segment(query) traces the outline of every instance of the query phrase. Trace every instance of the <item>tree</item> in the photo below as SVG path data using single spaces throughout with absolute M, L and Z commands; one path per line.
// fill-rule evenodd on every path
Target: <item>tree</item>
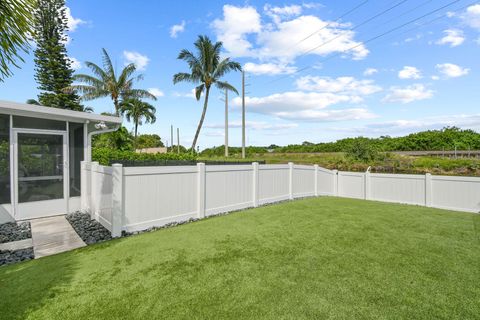
M 138 149 L 151 148 L 164 147 L 164 144 L 161 139 L 159 135 L 155 134 L 142 134 L 137 137 L 137 147 Z
M 188 64 L 191 73 L 178 73 L 174 75 L 173 80 L 174 85 L 180 82 L 189 82 L 195 84 L 199 84 L 195 88 L 195 96 L 197 100 L 200 100 L 202 93 L 205 92 L 203 111 L 196 131 L 192 145 L 191 150 L 194 151 L 204 120 L 206 114 L 211 86 L 215 85 L 218 89 L 223 90 L 227 89 L 238 94 L 238 91 L 231 85 L 226 82 L 220 80 L 225 74 L 231 71 L 241 71 L 241 66 L 239 63 L 232 61 L 228 58 L 220 59 L 220 54 L 222 47 L 222 42 L 213 43 L 207 36 L 199 36 L 194 45 L 197 51 L 197 55 L 188 50 L 184 49 L 178 54 L 178 59 L 183 60 Z
M 81 111 L 83 109 L 79 102 L 79 98 L 75 91 L 67 92 L 64 89 L 72 84 L 73 80 L 73 70 L 71 67 L 71 62 L 67 54 L 65 44 L 67 40 L 66 32 L 68 32 L 65 2 L 64 0 L 37 0 L 37 7 L 34 13 L 34 38 L 36 43 L 35 56 L 35 79 L 39 85 L 38 89 L 42 91 L 38 96 L 38 100 L 41 105 L 65 109 Z
M 4 0 L 0 2 L 0 32 L 1 36 L 0 41 L 0 82 L 12 75 L 11 66 L 19 67 L 17 60 L 24 62 L 24 59 L 20 56 L 21 52 L 27 53 L 30 47 L 28 41 L 33 30 L 32 17 L 35 1 L 33 0 Z
M 144 123 L 155 123 L 156 119 L 155 113 L 156 111 L 155 107 L 148 103 L 138 99 L 130 98 L 121 102 L 120 110 L 121 114 L 126 116 L 127 121 L 134 123 L 134 146 L 136 149 L 138 130 L 138 126 Z
M 116 115 L 120 115 L 121 101 L 131 98 L 136 99 L 141 99 L 146 98 L 156 100 L 155 96 L 146 90 L 133 88 L 134 83 L 143 79 L 141 74 L 134 76 L 137 67 L 132 63 L 124 67 L 118 77 L 110 57 L 105 49 L 102 49 L 103 55 L 103 68 L 92 62 L 86 61 L 85 65 L 92 71 L 93 75 L 77 74 L 73 77 L 75 81 L 83 82 L 83 84 L 75 84 L 68 87 L 67 91 L 77 91 L 83 94 L 81 100 L 91 100 L 104 97 L 110 97 L 114 105 Z
M 95 148 L 105 148 L 117 150 L 133 150 L 133 138 L 130 132 L 122 125 L 117 131 L 95 135 L 93 137 L 92 146 Z

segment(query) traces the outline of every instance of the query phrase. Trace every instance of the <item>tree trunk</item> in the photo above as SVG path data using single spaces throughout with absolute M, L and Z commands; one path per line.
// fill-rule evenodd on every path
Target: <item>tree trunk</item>
M 207 109 L 208 103 L 209 93 L 210 87 L 207 87 L 205 97 L 203 110 L 200 121 L 195 134 L 191 149 L 192 149 L 192 153 L 195 152 L 195 147 L 203 124 Z
M 121 115 L 120 114 L 119 106 L 119 102 L 117 97 L 114 97 L 113 99 L 115 110 L 116 117 L 117 116 Z
M 135 126 L 134 141 L 134 148 L 136 152 L 137 146 L 137 136 L 138 126 L 138 122 L 135 122 Z

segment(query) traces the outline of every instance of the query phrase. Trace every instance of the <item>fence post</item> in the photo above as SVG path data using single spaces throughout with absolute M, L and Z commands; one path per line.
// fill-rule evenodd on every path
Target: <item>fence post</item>
M 99 166 L 99 162 L 92 162 L 91 165 L 91 180 L 90 178 L 91 185 L 90 192 L 91 190 L 90 203 L 89 207 L 91 217 L 93 220 L 96 216 L 97 209 L 97 203 L 98 193 L 100 192 L 98 184 L 98 175 L 97 171 Z
M 370 200 L 371 198 L 371 177 L 370 172 L 368 169 L 365 173 L 365 198 L 366 200 Z
M 206 176 L 205 163 L 197 163 L 197 176 L 198 174 L 197 181 L 198 185 L 197 186 L 197 210 L 198 218 L 200 219 L 205 217 L 205 213 L 206 209 L 205 208 L 205 191 L 206 187 L 205 183 L 206 179 L 205 178 Z
M 112 237 L 120 237 L 122 232 L 124 212 L 124 183 L 123 179 L 124 177 L 123 172 L 123 168 L 121 164 L 113 164 L 112 167 L 113 171 L 112 176 L 113 187 L 112 188 L 112 228 Z
M 289 167 L 289 199 L 292 200 L 293 200 L 293 179 L 294 163 L 292 162 L 290 162 L 288 163 Z
M 253 171 L 253 196 L 253 207 L 258 207 L 258 203 L 259 187 L 259 164 L 258 162 L 254 162 L 252 163 Z
M 91 178 L 90 163 L 86 161 L 81 161 L 81 188 L 80 186 L 81 194 L 81 210 L 87 212 L 89 209 L 89 202 L 90 204 L 89 196 L 91 193 L 89 189 L 91 188 L 91 184 L 90 180 Z
M 338 170 L 332 170 L 333 174 L 334 174 L 333 181 L 333 196 L 338 196 Z
M 316 163 L 314 166 L 314 195 L 316 198 L 319 194 L 318 193 L 318 169 L 319 167 Z
M 432 177 L 430 173 L 426 173 L 425 176 L 425 206 L 427 207 L 431 207 L 432 205 Z

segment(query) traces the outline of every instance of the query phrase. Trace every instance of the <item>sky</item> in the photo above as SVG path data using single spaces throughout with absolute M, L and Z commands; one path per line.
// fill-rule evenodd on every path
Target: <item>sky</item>
M 182 48 L 194 50 L 193 43 L 199 35 L 207 35 L 213 40 L 223 42 L 223 55 L 241 63 L 246 73 L 247 145 L 285 145 L 307 141 L 319 143 L 355 136 L 377 137 L 386 135 L 397 136 L 424 130 L 455 126 L 480 130 L 480 2 L 460 0 L 407 0 L 385 1 L 377 0 L 333 1 L 186 1 L 67 0 L 67 8 L 69 29 L 67 47 L 75 72 L 89 74 L 85 61 L 101 64 L 101 48 L 108 51 L 118 70 L 130 63 L 135 63 L 144 80 L 135 84 L 139 88 L 147 89 L 159 98 L 151 103 L 157 108 L 157 123 L 140 126 L 140 133 L 157 133 L 166 141 L 170 141 L 170 125 L 180 128 L 180 143 L 187 146 L 191 144 L 202 110 L 203 102 L 194 100 L 191 83 L 173 85 L 172 78 L 175 73 L 188 71 L 187 63 L 176 58 Z M 12 76 L 0 84 L 0 99 L 21 102 L 38 95 L 34 78 L 33 52 Z M 204 126 L 197 145 L 202 149 L 224 144 L 224 109 L 223 92 L 213 88 Z M 241 98 L 231 93 L 229 99 L 229 145 L 241 145 Z M 97 112 L 113 112 L 113 104 L 108 98 L 84 102 Z M 229 73 L 224 79 L 241 91 L 241 73 Z M 133 124 L 124 121 L 130 130 Z

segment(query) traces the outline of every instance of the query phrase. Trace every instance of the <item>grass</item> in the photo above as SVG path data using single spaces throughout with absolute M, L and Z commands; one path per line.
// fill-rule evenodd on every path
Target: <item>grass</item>
M 309 319 L 480 319 L 480 216 L 421 207 L 337 198 L 320 197 L 290 202 L 248 210 L 172 228 L 116 240 L 58 255 L 0 268 L 0 318 L 6 319 Z

